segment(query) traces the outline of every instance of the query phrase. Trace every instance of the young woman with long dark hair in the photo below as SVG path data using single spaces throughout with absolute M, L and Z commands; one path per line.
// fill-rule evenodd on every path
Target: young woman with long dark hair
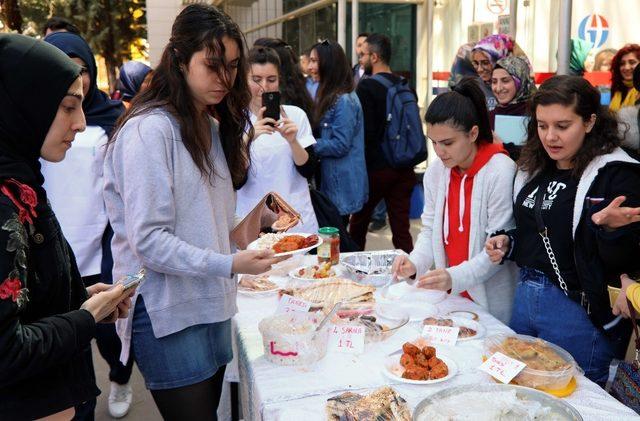
M 73 253 L 47 200 L 39 158 L 53 162 L 62 161 L 78 133 L 87 127 L 81 104 L 84 98 L 81 67 L 55 47 L 30 37 L 0 33 L 0 163 L 0 326 L 0 418 L 15 420 L 38 419 L 49 416 L 55 419 L 73 419 L 75 412 L 73 408 L 98 396 L 92 362 L 91 341 L 96 333 L 96 323 L 115 320 L 118 316 L 126 317 L 130 302 L 120 285 L 108 290 L 112 286 L 101 283 L 85 288 Z
M 302 221 L 288 232 L 316 233 L 319 227 L 311 201 L 308 182 L 315 172 L 317 161 L 313 148 L 316 142 L 308 119 L 303 109 L 290 105 L 281 106 L 281 117 L 279 121 L 263 116 L 265 109 L 262 102 L 262 95 L 266 92 L 278 92 L 280 79 L 278 54 L 272 49 L 265 47 L 254 47 L 249 53 L 247 78 L 252 98 L 249 106 L 255 134 L 250 148 L 251 160 L 247 181 L 242 188 L 238 190 L 237 209 L 236 213 L 238 217 L 245 217 L 267 193 L 274 191 L 283 197 L 301 216 Z
M 600 93 L 583 78 L 571 76 L 557 76 L 544 82 L 532 99 L 527 141 L 522 150 L 514 185 L 514 202 L 515 230 L 488 239 L 486 251 L 495 263 L 507 256 L 521 267 L 510 326 L 518 333 L 539 337 L 561 346 L 573 356 L 588 378 L 604 386 L 608 376 L 610 363 L 613 358 L 624 359 L 630 333 L 630 324 L 612 313 L 606 285 L 619 285 L 621 274 L 639 269 L 640 223 L 627 224 L 635 214 L 628 209 L 640 206 L 640 163 L 621 150 L 616 119 L 607 108 L 600 106 Z
M 364 122 L 362 108 L 353 86 L 353 76 L 345 54 L 341 46 L 333 41 L 323 41 L 313 46 L 310 52 L 309 71 L 318 75 L 319 85 L 314 109 L 315 133 L 317 141 L 315 151 L 321 162 L 320 191 L 330 198 L 346 222 L 351 214 L 360 210 L 368 198 L 368 182 L 364 152 Z
M 490 233 L 513 228 L 512 203 L 512 186 L 515 165 L 499 142 L 494 144 L 484 94 L 474 77 L 465 77 L 449 92 L 439 95 L 430 105 L 426 113 L 427 133 L 439 158 L 427 168 L 424 178 L 425 203 L 422 218 L 422 228 L 411 255 L 397 257 L 393 265 L 393 272 L 398 277 L 420 276 L 418 287 L 440 290 L 463 295 L 481 305 L 497 318 L 505 322 L 510 318 L 517 268 L 512 264 L 495 267 L 484 252 L 484 243 Z
M 265 47 L 273 49 L 278 54 L 280 63 L 279 69 L 280 73 L 280 79 L 279 84 L 282 97 L 282 104 L 295 106 L 303 110 L 311 122 L 313 117 L 313 100 L 306 88 L 306 80 L 299 65 L 298 59 L 290 45 L 281 39 L 275 38 L 259 38 L 254 43 L 254 47 Z
M 115 277 L 141 266 L 147 268 L 147 280 L 139 289 L 131 316 L 118 327 L 125 354 L 131 341 L 140 370 L 163 417 L 168 420 L 188 419 L 215 420 L 226 365 L 231 359 L 231 318 L 237 310 L 235 273 L 263 273 L 276 261 L 271 251 L 235 251 L 229 237 L 235 214 L 235 191 L 245 180 L 249 163 L 248 149 L 243 137 L 251 125 L 247 109 L 251 98 L 247 83 L 243 36 L 238 27 L 226 14 L 209 5 L 195 4 L 187 6 L 176 18 L 169 40 L 148 89 L 134 98 L 107 150 L 105 166 L 105 198 L 108 214 L 115 233 L 112 244 Z

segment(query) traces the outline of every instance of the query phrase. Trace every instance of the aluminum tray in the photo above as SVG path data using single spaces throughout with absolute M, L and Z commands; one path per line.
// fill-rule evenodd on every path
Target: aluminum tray
M 437 404 L 439 400 L 462 393 L 469 392 L 481 392 L 488 393 L 490 398 L 490 392 L 504 391 L 512 389 L 516 391 L 516 396 L 521 399 L 540 402 L 543 406 L 551 408 L 556 416 L 560 419 L 568 421 L 582 421 L 583 419 L 577 410 L 569 404 L 562 400 L 540 391 L 533 389 L 520 386 L 499 384 L 471 384 L 467 385 L 453 387 L 442 390 L 422 400 L 417 406 L 413 414 L 413 421 L 419 421 L 423 420 L 420 416 L 424 410 L 433 404 Z
M 380 252 L 357 252 L 341 258 L 341 263 L 347 270 L 353 279 L 359 283 L 371 285 L 378 287 L 383 286 L 391 281 L 391 269 L 394 259 L 403 253 L 399 251 L 382 251 Z

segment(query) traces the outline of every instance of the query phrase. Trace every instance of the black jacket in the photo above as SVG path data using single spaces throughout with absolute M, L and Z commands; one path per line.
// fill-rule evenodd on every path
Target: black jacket
M 592 165 L 584 173 L 580 180 L 574 208 L 581 210 L 575 227 L 574 242 L 574 252 L 575 266 L 581 290 L 572 293 L 585 292 L 590 308 L 590 318 L 596 327 L 602 328 L 614 320 L 609 300 L 607 285 L 620 286 L 620 273 L 633 273 L 640 270 L 640 222 L 608 232 L 593 223 L 591 219 L 592 215 L 607 206 L 615 198 L 624 194 L 627 199 L 622 206 L 640 207 L 640 164 L 632 161 L 623 151 L 619 149 L 613 153 L 595 159 L 601 164 Z M 608 332 L 610 339 L 628 338 L 630 331 L 630 324 L 626 319 L 616 325 L 615 332 Z M 516 179 L 514 198 L 524 184 Z M 595 205 L 587 198 L 600 198 L 605 200 Z M 517 255 L 508 257 L 517 261 Z M 513 237 L 515 230 L 508 233 Z M 573 224 L 577 221 L 566 221 Z M 553 276 L 552 281 L 558 281 Z
M 6 180 L 0 186 L 0 278 L 0 344 L 0 419 L 20 420 L 38 418 L 58 412 L 93 398 L 99 393 L 91 363 L 90 342 L 95 332 L 95 321 L 88 311 L 78 309 L 87 296 L 72 252 L 63 235 L 57 220 L 45 198 L 39 196 L 28 186 Z

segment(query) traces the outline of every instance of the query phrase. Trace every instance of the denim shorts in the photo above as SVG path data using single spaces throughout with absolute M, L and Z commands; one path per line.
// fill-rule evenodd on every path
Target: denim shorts
M 139 296 L 135 306 L 132 330 L 132 344 L 138 366 L 143 376 L 147 388 L 153 390 L 171 389 L 195 384 L 210 378 L 223 366 L 229 363 L 232 358 L 231 333 L 231 320 L 208 324 L 195 325 L 161 338 L 156 338 L 153 333 L 151 323 L 142 296 Z
M 616 356 L 616 345 L 605 335 L 603 331 L 595 327 L 584 308 L 579 304 L 571 299 L 542 272 L 528 268 L 522 268 L 520 272 L 520 279 L 515 293 L 514 304 L 510 327 L 517 333 L 541 338 L 563 348 L 572 355 L 578 364 L 585 372 L 585 376 L 596 383 L 604 384 L 608 376 L 610 363 Z

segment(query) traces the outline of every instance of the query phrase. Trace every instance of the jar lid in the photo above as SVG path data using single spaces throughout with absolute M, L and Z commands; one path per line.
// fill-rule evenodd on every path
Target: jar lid
M 333 227 L 323 227 L 318 230 L 319 234 L 326 235 L 332 235 L 339 234 L 339 230 L 337 228 Z

